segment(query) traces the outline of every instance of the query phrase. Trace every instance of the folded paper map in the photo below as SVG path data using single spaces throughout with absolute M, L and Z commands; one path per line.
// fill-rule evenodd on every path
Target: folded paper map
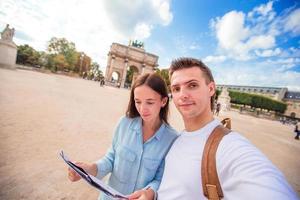
M 71 162 L 68 158 L 64 153 L 62 150 L 60 153 L 60 155 L 62 158 L 66 163 L 70 167 L 82 178 L 90 184 L 99 190 L 104 193 L 108 196 L 114 199 L 120 199 L 125 200 L 123 199 L 128 199 L 127 197 L 114 189 L 106 184 L 102 181 L 92 175 L 87 173 L 85 170 Z

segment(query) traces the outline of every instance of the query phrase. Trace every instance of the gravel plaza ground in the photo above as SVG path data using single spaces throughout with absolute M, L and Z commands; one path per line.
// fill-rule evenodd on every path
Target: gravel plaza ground
M 59 158 L 59 152 L 63 149 L 68 156 L 73 160 L 90 162 L 98 159 L 104 155 L 111 142 L 113 130 L 120 117 L 125 113 L 129 96 L 129 90 L 110 87 L 100 87 L 98 82 L 91 81 L 59 75 L 26 70 L 9 70 L 0 68 L 0 178 L 0 199 L 62 199 L 80 199 L 91 200 L 97 198 L 98 192 L 84 182 L 72 183 L 67 179 L 67 169 L 65 163 Z M 246 137 L 264 153 L 282 171 L 293 188 L 300 194 L 300 142 L 294 139 L 293 125 L 284 125 L 277 121 L 268 120 L 240 114 L 231 110 L 230 112 L 222 113 L 218 118 L 230 117 L 232 121 L 232 128 Z M 170 124 L 178 130 L 183 130 L 183 124 L 180 115 L 171 102 Z

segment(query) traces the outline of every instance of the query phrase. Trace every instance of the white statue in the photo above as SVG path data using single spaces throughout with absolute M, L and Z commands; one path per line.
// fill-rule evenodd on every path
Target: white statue
M 10 29 L 9 26 L 9 24 L 7 24 L 5 28 L 1 34 L 1 39 L 7 41 L 12 41 L 14 34 L 15 30 L 14 28 Z
M 218 98 L 218 103 L 220 103 L 221 109 L 220 107 L 221 111 L 226 111 L 230 110 L 231 105 L 230 102 L 231 99 L 229 95 L 229 92 L 228 92 L 226 87 L 224 87 L 221 92 L 220 96 Z

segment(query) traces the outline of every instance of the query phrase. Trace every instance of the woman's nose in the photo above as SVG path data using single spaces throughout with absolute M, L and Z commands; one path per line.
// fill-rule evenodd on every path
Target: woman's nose
M 148 107 L 146 104 L 142 104 L 141 107 L 140 107 L 142 112 L 145 111 L 147 111 Z

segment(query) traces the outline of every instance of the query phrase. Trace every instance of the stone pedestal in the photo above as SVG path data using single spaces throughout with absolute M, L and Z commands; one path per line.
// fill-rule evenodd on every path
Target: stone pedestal
M 9 24 L 7 24 L 5 28 L 1 33 L 0 46 L 0 67 L 15 69 L 16 67 L 17 48 L 16 44 L 13 42 L 13 38 L 15 30 L 14 28 L 9 28 Z
M 0 41 L 0 67 L 14 69 L 16 68 L 15 62 L 16 64 L 17 50 L 17 46 L 12 42 L 1 40 Z
M 221 92 L 220 96 L 218 98 L 218 103 L 222 104 L 221 105 L 221 110 L 220 108 L 221 113 L 222 111 L 226 111 L 230 110 L 231 105 L 230 102 L 231 99 L 229 95 L 229 92 L 228 92 L 226 87 L 224 87 Z

